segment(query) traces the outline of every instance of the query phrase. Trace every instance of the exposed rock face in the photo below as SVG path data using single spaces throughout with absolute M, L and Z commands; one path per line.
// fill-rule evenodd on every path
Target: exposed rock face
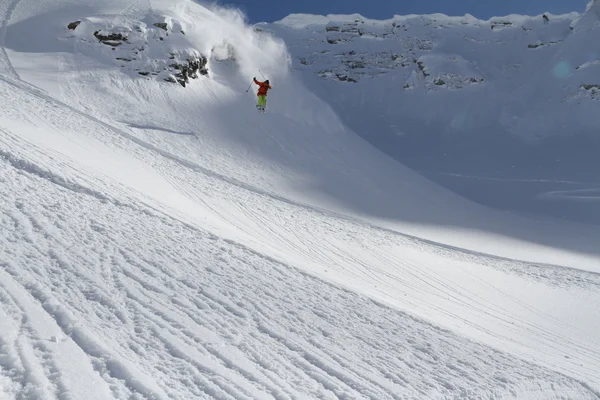
M 491 25 L 491 29 L 498 29 L 510 27 L 514 24 L 513 23 L 509 21 L 492 21 Z
M 343 16 L 331 19 L 327 17 L 306 27 L 289 27 L 284 24 L 273 25 L 279 35 L 290 38 L 291 47 L 304 49 L 295 54 L 298 69 L 311 72 L 324 79 L 351 83 L 392 73 L 396 76 L 405 79 L 401 87 L 408 90 L 420 87 L 435 91 L 448 91 L 487 86 L 487 81 L 476 63 L 472 63 L 470 55 L 454 54 L 450 44 L 454 42 L 492 43 L 501 45 L 504 35 L 509 36 L 510 29 L 520 31 L 515 35 L 524 35 L 528 27 L 508 19 L 497 19 L 489 22 L 467 17 L 437 18 L 429 16 L 399 17 L 392 21 L 377 21 Z M 531 43 L 530 49 L 556 45 L 559 41 L 553 40 L 545 43 Z M 303 35 L 296 36 L 297 31 L 305 31 Z M 488 32 L 491 23 L 494 31 Z
M 182 85 L 184 87 L 189 83 L 189 79 L 197 79 L 199 74 L 202 75 L 208 75 L 208 69 L 206 68 L 208 61 L 205 56 L 199 56 L 190 58 L 184 63 L 174 63 L 169 65 L 169 67 L 177 71 L 174 75 L 175 77 L 175 81 Z M 168 77 L 164 80 L 170 82 L 173 81 L 172 77 Z
M 584 93 L 587 97 L 593 100 L 600 100 L 600 85 L 598 84 L 585 84 L 580 86 Z
M 67 27 L 70 30 L 74 30 L 80 25 L 81 21 L 75 21 L 70 23 L 69 23 Z
M 122 42 L 127 41 L 127 37 L 120 33 L 114 33 L 102 34 L 101 31 L 97 31 L 93 34 L 99 41 L 105 44 L 113 47 L 118 46 L 122 44 Z
M 73 37 L 83 43 L 99 56 L 111 60 L 121 67 L 123 71 L 131 71 L 133 77 L 158 80 L 162 82 L 178 83 L 185 88 L 193 79 L 208 75 L 208 57 L 190 47 L 184 33 L 183 27 L 179 22 L 170 19 L 147 24 L 140 21 L 118 26 L 98 18 L 92 18 L 70 23 L 67 28 L 74 32 Z M 232 50 L 223 52 L 226 59 Z M 109 52 L 105 51 L 106 46 L 110 46 Z

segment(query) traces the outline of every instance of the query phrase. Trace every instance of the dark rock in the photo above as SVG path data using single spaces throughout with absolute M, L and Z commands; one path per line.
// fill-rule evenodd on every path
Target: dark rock
M 418 61 L 417 63 L 419 70 L 423 73 L 424 77 L 430 76 L 429 75 L 426 71 L 424 64 L 422 61 Z
M 127 40 L 127 37 L 120 33 L 112 33 L 107 35 L 103 35 L 99 32 L 101 31 L 98 31 L 94 32 L 94 35 L 98 40 L 103 41 L 109 41 L 107 40 L 114 41 L 123 41 Z
M 120 33 L 113 33 L 105 35 L 100 33 L 100 31 L 96 31 L 95 33 L 94 31 L 94 36 L 101 42 L 107 45 L 112 46 L 119 46 L 123 41 L 127 41 L 127 37 L 124 35 Z
M 144 76 L 147 76 L 151 73 L 147 72 L 140 71 L 140 72 L 137 73 Z
M 189 61 L 190 69 L 193 71 L 202 75 L 206 75 L 208 74 L 208 70 L 206 66 L 208 62 L 207 58 L 203 56 L 200 57 L 193 60 L 187 60 Z
M 512 25 L 512 22 L 508 21 L 493 21 L 491 24 L 491 29 L 493 29 L 496 27 L 507 27 Z
M 81 21 L 74 21 L 76 22 L 69 23 L 67 27 L 70 30 L 74 30 L 80 25 Z
M 596 84 L 585 84 L 581 85 L 581 88 L 585 89 L 589 94 L 590 98 L 594 100 L 600 100 L 600 85 Z
M 349 82 L 356 83 L 357 81 L 353 78 L 346 75 L 340 74 L 336 74 L 336 77 L 341 81 L 345 82 Z
M 193 79 L 197 79 L 199 74 L 202 75 L 208 75 L 208 70 L 206 67 L 208 60 L 205 56 L 190 58 L 189 57 L 186 63 L 173 63 L 168 66 L 180 72 L 174 73 L 177 80 L 184 88 L 187 83 L 189 83 L 189 78 Z
M 353 27 L 349 27 L 341 30 L 341 32 L 345 33 L 358 34 L 360 35 L 361 33 L 358 28 Z
M 156 27 L 164 30 L 167 31 L 168 29 L 167 23 L 155 23 L 152 25 L 156 26 Z

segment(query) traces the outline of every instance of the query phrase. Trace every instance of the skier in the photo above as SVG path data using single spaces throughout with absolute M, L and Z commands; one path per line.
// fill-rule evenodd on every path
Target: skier
M 255 76 L 253 79 L 254 83 L 258 85 L 259 87 L 257 94 L 258 99 L 257 108 L 260 111 L 264 112 L 266 107 L 267 101 L 267 94 L 268 90 L 272 88 L 268 79 L 263 82 L 258 81 Z

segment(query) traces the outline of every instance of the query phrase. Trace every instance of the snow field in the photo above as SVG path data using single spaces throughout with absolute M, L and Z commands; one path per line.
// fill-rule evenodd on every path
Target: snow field
M 287 53 L 281 41 L 253 33 L 234 12 L 207 9 L 189 1 L 133 2 L 86 0 L 83 9 L 68 1 L 19 1 L 0 7 L 2 25 L 0 61 L 0 198 L 0 393 L 9 399 L 192 399 L 316 399 L 493 398 L 572 399 L 598 398 L 600 357 L 597 231 L 588 227 L 541 222 L 507 216 L 474 204 L 430 182 L 376 150 L 346 127 L 336 111 L 287 69 Z M 94 47 L 86 47 L 65 31 L 66 24 L 84 16 L 109 29 L 162 19 L 186 32 L 174 41 L 162 39 L 146 61 L 188 46 L 207 54 L 209 75 L 190 82 L 186 88 L 129 73 Z M 249 78 L 260 68 L 277 82 L 267 115 L 255 114 L 253 93 L 244 93 Z M 237 56 L 223 57 L 230 44 Z
M 137 205 L 123 206 L 53 184 L 28 171 L 12 167 L 4 161 L 2 165 L 3 189 L 11 182 L 11 191 L 3 190 L 2 253 L 10 255 L 11 262 L 3 264 L 0 294 L 7 323 L 2 325 L 2 373 L 9 398 L 131 398 L 315 398 L 490 398 L 596 398 L 585 386 L 565 377 L 472 342 L 343 289 L 328 284 L 246 248 Z M 76 252 L 71 248 L 74 242 L 80 243 Z

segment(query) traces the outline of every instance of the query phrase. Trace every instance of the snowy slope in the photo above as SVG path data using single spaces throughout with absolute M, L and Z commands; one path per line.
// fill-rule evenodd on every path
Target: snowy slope
M 4 398 L 80 398 L 92 399 L 149 398 L 289 399 L 294 398 L 476 398 L 587 399 L 598 398 L 586 385 L 467 340 L 355 294 L 330 285 L 203 230 L 187 226 L 133 201 L 125 204 L 99 198 L 98 194 L 56 183 L 30 169 L 17 169 L 2 161 L 2 254 L 11 258 L 1 269 L 0 384 Z M 567 347 L 564 354 L 579 363 L 579 355 Z
M 463 154 L 469 161 L 481 154 L 499 163 L 509 155 L 511 163 L 523 162 L 517 149 L 545 145 L 551 138 L 557 141 L 566 136 L 569 141 L 581 140 L 594 141 L 594 130 L 599 121 L 594 111 L 597 106 L 598 53 L 590 44 L 595 40 L 599 18 L 595 9 L 590 6 L 585 15 L 571 14 L 560 16 L 550 15 L 550 24 L 544 24 L 541 17 L 510 16 L 483 21 L 470 17 L 448 17 L 444 15 L 414 16 L 398 16 L 386 21 L 369 20 L 359 15 L 321 17 L 305 15 L 292 15 L 279 22 L 260 26 L 285 38 L 293 55 L 293 66 L 310 77 L 315 76 L 325 79 L 306 79 L 307 83 L 334 107 L 350 126 L 376 143 L 384 142 L 383 135 L 393 144 L 393 136 L 400 136 L 397 141 L 405 145 L 404 152 L 418 151 L 420 155 L 429 155 L 425 149 L 439 157 Z M 556 177 L 581 170 L 581 163 L 570 169 L 566 163 L 575 159 L 564 159 L 561 165 L 537 165 L 532 161 L 527 172 Z M 457 147 L 473 140 L 469 154 Z M 479 163 L 489 169 L 503 165 Z M 597 178 L 597 173 L 590 168 L 589 177 Z M 496 146 L 496 153 L 490 151 L 491 146 Z M 511 154 L 510 145 L 517 147 Z M 456 159 L 453 166 L 461 166 Z M 579 157 L 589 155 L 580 152 Z
M 128 8 L 104 24 L 128 28 L 136 21 L 145 21 L 148 26 L 172 17 L 175 11 L 183 16 L 175 19 L 187 34 L 176 38 L 188 40 L 185 46 L 193 46 L 209 58 L 209 79 L 200 79 L 185 91 L 154 78 L 122 79 L 123 75 L 138 75 L 114 63 L 120 51 L 118 46 L 113 60 L 107 61 L 105 54 L 78 40 L 74 33 L 65 29 L 68 23 L 85 17 L 92 18 L 100 12 L 87 11 L 83 16 L 76 8 L 65 11 L 60 4 L 47 3 L 61 19 L 35 22 L 50 42 L 44 46 L 55 52 L 30 52 L 27 43 L 42 40 L 38 36 L 30 38 L 20 30 L 12 37 L 8 31 L 6 41 L 13 65 L 20 70 L 22 78 L 51 93 L 60 93 L 60 99 L 75 109 L 103 120 L 109 119 L 123 131 L 201 167 L 287 199 L 361 218 L 365 217 L 389 228 L 451 245 L 524 260 L 564 264 L 562 253 L 552 248 L 564 248 L 569 251 L 598 254 L 597 239 L 598 229 L 588 230 L 561 224 L 549 224 L 509 218 L 502 213 L 491 213 L 433 184 L 381 154 L 344 126 L 336 114 L 305 88 L 287 69 L 288 56 L 281 41 L 261 35 L 255 35 L 236 18 L 228 22 L 218 15 L 213 22 L 197 25 L 192 22 L 207 19 L 207 11 L 184 2 L 172 7 L 154 5 L 152 10 Z M 272 97 L 269 119 L 256 115 L 252 106 L 254 94 L 244 92 L 251 78 L 250 70 L 267 73 L 277 87 Z M 235 46 L 235 59 L 222 61 L 222 47 Z M 577 266 L 595 269 L 596 260 L 581 256 Z M 173 46 L 169 41 L 149 40 L 150 46 Z M 480 231 L 492 233 L 493 241 L 481 240 Z M 522 239 L 532 243 L 531 247 L 515 250 Z M 32 64 L 50 67 L 32 72 L 28 66 Z M 27 9 L 22 6 L 24 15 L 17 19 L 27 18 Z M 172 49 L 166 48 L 159 53 L 168 54 Z
M 287 69 L 289 57 L 282 41 L 255 33 L 233 13 L 209 9 L 187 1 L 133 2 L 20 1 L 2 5 L 1 99 L 0 134 L 2 209 L 0 250 L 0 386 L 8 398 L 486 398 L 598 398 L 600 360 L 597 231 L 592 228 L 509 217 L 478 206 L 430 182 L 374 149 L 344 125 L 336 113 Z M 267 115 L 258 115 L 253 108 L 254 94 L 245 92 L 250 79 L 260 69 L 274 82 Z M 206 57 L 206 72 L 182 85 L 164 80 L 177 73 L 169 64 L 173 55 L 179 64 Z M 144 47 L 133 61 L 118 60 L 137 51 L 126 42 L 107 44 L 93 40 L 94 32 L 126 34 Z M 73 21 L 83 21 L 73 31 L 66 28 Z
M 600 143 L 597 136 L 600 62 L 598 50 L 593 44 L 598 38 L 598 14 L 591 4 L 586 14 L 550 15 L 550 23 L 544 24 L 541 16 L 528 17 L 514 15 L 483 21 L 470 16 L 448 17 L 444 15 L 398 16 L 386 21 L 369 20 L 359 15 L 332 15 L 328 16 L 292 15 L 275 24 L 260 24 L 258 29 L 270 31 L 285 39 L 293 56 L 293 68 L 301 74 L 309 87 L 332 106 L 345 123 L 382 151 L 460 193 L 479 202 L 507 209 L 600 224 L 600 211 L 597 190 L 600 185 L 598 154 Z M 561 192 L 561 197 L 546 196 L 546 192 Z

